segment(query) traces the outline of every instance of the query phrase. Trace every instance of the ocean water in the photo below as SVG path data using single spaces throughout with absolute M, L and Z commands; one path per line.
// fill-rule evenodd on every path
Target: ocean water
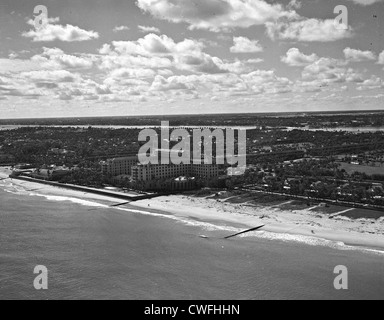
M 384 299 L 384 256 L 382 252 L 348 247 L 341 244 L 301 237 L 278 235 L 263 232 L 226 241 L 220 238 L 238 230 L 235 226 L 219 226 L 195 220 L 183 220 L 164 213 L 127 206 L 123 208 L 111 208 L 101 202 L 54 196 L 45 196 L 27 192 L 6 182 L 0 182 L 0 299 Z M 48 267 L 49 288 L 43 292 L 35 290 L 33 284 L 35 276 L 32 272 L 37 264 Z M 333 272 L 337 265 L 347 266 L 349 274 L 349 290 L 339 291 L 334 289 L 333 283 L 336 276 Z M 199 238 L 201 234 L 208 235 L 210 239 Z

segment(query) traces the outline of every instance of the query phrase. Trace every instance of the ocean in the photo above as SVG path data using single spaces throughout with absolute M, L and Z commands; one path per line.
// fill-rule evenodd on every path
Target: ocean
M 61 196 L 45 196 L 26 192 L 8 182 L 0 182 L 0 299 L 221 299 L 384 299 L 384 256 L 382 252 L 349 247 L 342 244 L 301 237 L 278 235 L 263 232 L 229 240 L 221 239 L 239 229 L 233 226 L 215 225 L 197 220 L 177 218 L 169 214 L 127 206 L 123 208 L 111 208 L 99 201 L 83 200 Z M 333 284 L 335 277 L 334 268 L 340 264 L 348 268 L 348 290 L 337 291 Z M 36 276 L 33 272 L 36 265 L 45 265 L 48 270 L 48 290 L 36 290 L 33 285 Z M 200 238 L 203 233 L 208 239 Z

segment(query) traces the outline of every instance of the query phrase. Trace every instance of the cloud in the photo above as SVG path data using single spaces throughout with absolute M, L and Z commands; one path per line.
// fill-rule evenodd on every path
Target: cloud
M 300 9 L 302 6 L 302 5 L 301 1 L 297 0 L 291 0 L 289 4 L 288 3 L 288 8 L 296 9 Z
M 245 63 L 250 64 L 256 64 L 260 63 L 264 61 L 264 59 L 258 58 L 256 59 L 249 59 L 246 61 L 245 62 Z
M 72 68 L 87 69 L 93 67 L 93 61 L 89 58 L 77 57 L 77 56 L 65 54 L 61 49 L 55 48 L 49 48 L 43 47 L 43 54 L 33 56 L 30 60 L 40 63 L 42 68 L 48 68 L 61 69 Z
M 39 82 L 35 84 L 37 88 L 54 89 L 58 87 L 58 84 L 57 84 L 53 82 Z
M 350 0 L 348 1 L 353 1 L 354 3 L 359 5 L 366 6 L 372 5 L 379 2 L 383 2 L 383 0 Z
M 117 69 L 113 70 L 110 74 L 110 77 L 115 78 L 153 78 L 156 74 L 156 72 L 151 69 L 133 68 L 119 68 L 121 69 Z
M 192 72 L 213 74 L 218 73 L 225 73 L 229 71 L 222 67 L 223 61 L 217 57 L 213 57 L 205 53 L 201 52 L 197 52 L 193 54 L 183 54 L 175 56 L 175 67 L 181 70 L 184 70 Z
M 384 88 L 384 81 L 380 78 L 374 75 L 369 79 L 368 79 L 361 83 L 361 85 L 356 89 L 360 91 L 367 90 L 371 90 Z
M 97 32 L 84 30 L 76 26 L 70 25 L 68 24 L 65 26 L 57 24 L 53 24 L 52 21 L 57 22 L 58 18 L 50 19 L 48 23 L 44 26 L 39 29 L 31 30 L 22 34 L 23 37 L 32 38 L 32 41 L 37 42 L 49 42 L 53 41 L 58 40 L 66 42 L 74 42 L 85 41 L 99 38 L 99 34 Z M 34 21 L 29 19 L 28 24 L 34 26 Z
M 166 68 L 173 67 L 180 70 L 201 73 L 224 73 L 229 71 L 224 62 L 220 59 L 209 55 L 203 52 L 204 44 L 200 41 L 189 39 L 185 39 L 177 43 L 171 38 L 165 35 L 149 34 L 135 41 L 113 41 L 112 45 L 106 44 L 100 49 L 100 53 L 106 56 L 102 58 L 102 68 L 116 68 L 116 66 L 123 67 L 123 62 L 129 63 L 128 67 L 133 67 L 146 64 L 152 64 L 151 68 Z
M 122 31 L 127 31 L 131 29 L 127 26 L 117 26 L 113 29 L 113 32 L 116 32 L 114 33 Z
M 347 30 L 337 27 L 333 19 L 321 20 L 313 18 L 314 19 L 304 19 L 299 21 L 287 22 L 266 22 L 267 33 L 271 39 L 290 40 L 308 42 L 330 42 L 352 37 L 353 33 L 351 28 L 347 29 Z
M 190 84 L 186 84 L 178 80 L 181 80 L 177 77 L 171 77 L 167 79 L 161 76 L 156 76 L 151 86 L 150 90 L 153 91 L 160 91 L 181 90 L 189 90 L 194 89 L 194 86 Z
M 4 96 L 19 97 L 32 98 L 37 98 L 43 95 L 35 88 L 33 88 L 25 86 L 21 86 L 17 88 L 16 87 L 12 85 L 13 86 L 9 86 L 3 87 L 5 86 L 0 86 L 0 94 Z
M 18 58 L 19 54 L 18 56 L 18 53 L 13 52 L 11 53 L 10 53 L 8 57 L 10 58 L 8 59 L 14 59 Z
M 168 68 L 172 66 L 172 61 L 169 59 L 171 58 L 154 56 L 149 57 L 137 55 L 129 54 L 120 54 L 113 50 L 109 53 L 105 53 L 100 57 L 101 61 L 98 67 L 103 70 L 107 69 L 108 70 L 125 67 L 140 68 L 151 68 L 153 69 Z
M 39 63 L 34 61 L 22 59 L 4 59 L 0 58 L 0 74 L 3 73 L 15 73 L 24 71 L 39 70 L 41 67 Z
M 289 65 L 289 66 L 293 66 L 297 67 L 310 65 L 311 64 L 318 60 L 319 58 L 316 54 L 306 55 L 305 54 L 300 52 L 301 51 L 297 48 L 292 48 L 287 51 L 287 52 L 285 56 L 281 57 L 281 61 Z
M 380 64 L 384 64 L 384 50 L 379 56 L 378 63 Z
M 360 83 L 364 81 L 364 77 L 353 69 L 346 67 L 347 63 L 341 60 L 330 58 L 326 58 L 322 57 L 313 63 L 305 67 L 302 73 L 303 80 L 309 82 L 314 81 L 318 81 L 323 87 L 332 83 Z
M 233 42 L 234 40 L 234 46 L 231 47 L 230 50 L 233 53 L 253 53 L 262 52 L 263 50 L 262 46 L 260 45 L 258 40 L 251 40 L 245 37 L 234 37 Z
M 143 26 L 139 25 L 138 28 L 141 32 L 146 33 L 159 33 L 161 32 L 160 29 L 156 28 L 157 27 Z
M 167 79 L 162 78 L 158 78 L 157 82 L 160 84 L 163 91 L 167 91 L 169 85 L 172 84 L 171 88 L 178 88 L 181 90 L 180 84 L 185 86 L 191 91 L 195 92 L 198 90 L 206 91 L 210 92 L 209 95 L 220 96 L 241 96 L 248 95 L 271 94 L 278 94 L 290 92 L 292 91 L 292 83 L 289 79 L 277 76 L 273 70 L 257 70 L 250 73 L 239 75 L 231 73 L 225 74 L 212 74 L 190 75 L 173 76 Z
M 204 46 L 202 43 L 195 40 L 187 39 L 177 43 L 171 38 L 165 35 L 157 35 L 152 33 L 145 36 L 146 37 L 141 38 L 136 41 L 116 41 L 112 42 L 113 48 L 112 50 L 110 45 L 104 45 L 100 52 L 102 54 L 106 54 L 110 53 L 114 51 L 119 54 L 127 54 L 147 56 L 157 55 L 161 55 L 166 56 L 172 54 L 179 53 L 183 53 L 200 52 Z
M 217 32 L 221 30 L 226 30 L 239 27 L 244 28 L 257 25 L 262 25 L 269 21 L 274 21 L 284 17 L 290 19 L 299 17 L 294 10 L 286 10 L 282 4 L 271 4 L 263 0 L 181 0 L 177 1 L 171 0 L 137 0 L 137 4 L 142 10 L 151 14 L 156 18 L 178 23 L 184 22 L 188 23 L 190 29 L 205 29 Z
M 59 94 L 58 97 L 59 99 L 64 101 L 68 101 L 73 99 L 73 95 L 72 97 L 71 93 L 63 92 Z
M 96 93 L 99 95 L 108 95 L 113 93 L 110 88 L 106 85 L 96 85 L 95 88 Z
M 54 82 L 58 83 L 74 82 L 80 79 L 81 78 L 77 75 L 65 70 L 38 70 L 40 71 L 35 71 L 23 72 L 20 74 L 20 78 L 24 79 L 28 79 L 37 82 Z
M 349 48 L 345 48 L 343 52 L 344 52 L 345 57 L 348 61 L 353 62 L 372 61 L 377 59 L 376 54 L 370 51 L 363 51 Z
M 293 83 L 287 78 L 283 77 L 278 77 L 273 70 L 258 70 L 242 76 L 241 77 L 246 83 L 248 88 L 255 93 L 265 93 L 274 94 L 283 93 L 287 93 L 292 91 L 292 87 L 291 87 Z

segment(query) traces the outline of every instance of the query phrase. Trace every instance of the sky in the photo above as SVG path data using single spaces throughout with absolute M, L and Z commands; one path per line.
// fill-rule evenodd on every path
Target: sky
M 344 110 L 348 111 L 384 109 L 384 0 L 253 0 L 0 0 L 0 119 L 18 118 L 196 114 L 333 111 Z M 44 6 L 47 10 L 46 19 L 43 11 L 35 10 L 35 6 Z M 342 11 L 334 11 L 337 5 L 344 6 Z M 343 20 L 336 19 L 341 13 Z

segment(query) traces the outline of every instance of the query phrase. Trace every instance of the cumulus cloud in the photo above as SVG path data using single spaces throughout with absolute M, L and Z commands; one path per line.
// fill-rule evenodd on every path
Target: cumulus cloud
M 231 47 L 230 50 L 233 53 L 253 53 L 262 52 L 263 50 L 262 46 L 260 45 L 258 40 L 251 40 L 245 37 L 234 37 L 233 42 L 234 40 L 234 46 Z
M 0 87 L 1 94 L 5 96 L 18 97 L 23 97 L 33 99 L 37 98 L 43 95 L 40 94 L 40 93 L 30 89 L 26 89 L 4 88 Z
M 277 76 L 273 70 L 257 70 L 249 73 L 238 75 L 232 73 L 226 74 L 210 74 L 174 76 L 167 79 L 162 78 L 158 78 L 157 83 L 160 84 L 163 91 L 167 91 L 168 88 L 178 88 L 179 84 L 186 86 L 188 90 L 192 91 L 200 89 L 205 91 L 207 90 L 211 93 L 216 96 L 222 95 L 227 96 L 257 95 L 262 94 L 278 94 L 290 92 L 292 91 L 292 83 L 289 79 Z
M 199 52 L 192 54 L 183 54 L 175 56 L 175 67 L 181 70 L 186 70 L 191 72 L 206 73 L 212 74 L 217 73 L 224 73 L 229 71 L 221 67 L 223 61 L 217 57 L 213 57 L 205 53 L 201 52 Z
M 87 69 L 93 67 L 93 61 L 89 58 L 80 57 L 72 55 L 65 54 L 61 49 L 55 48 L 49 48 L 43 47 L 43 53 L 32 57 L 31 60 L 40 63 L 42 68 L 54 68 L 61 69 L 72 68 Z
M 275 94 L 280 93 L 285 93 L 293 91 L 291 87 L 293 83 L 287 78 L 283 77 L 278 77 L 273 70 L 257 70 L 246 75 L 242 75 L 241 78 L 246 82 L 248 87 L 253 91 L 257 93 L 261 93 L 262 92 Z
M 183 0 L 176 1 L 172 0 L 138 0 L 137 4 L 143 11 L 148 12 L 157 18 L 177 23 L 185 22 L 189 24 L 189 29 L 206 29 L 217 32 L 221 30 L 226 30 L 238 27 L 245 28 L 256 25 L 262 25 L 269 21 L 276 21 L 277 19 L 285 17 L 290 19 L 297 17 L 297 13 L 293 10 L 284 8 L 282 4 L 271 4 L 263 0 Z
M 100 52 L 102 54 L 107 54 L 112 52 L 111 49 L 119 54 L 128 54 L 147 56 L 158 55 L 162 55 L 166 56 L 175 53 L 200 52 L 203 47 L 202 43 L 195 40 L 187 39 L 177 43 L 171 38 L 165 35 L 158 35 L 151 33 L 142 38 L 141 38 L 136 41 L 116 41 L 112 42 L 113 50 L 110 45 L 104 45 Z
M 51 82 L 74 82 L 80 79 L 80 76 L 65 70 L 38 70 L 40 71 L 35 71 L 23 72 L 20 74 L 20 78 L 27 79 L 38 82 L 42 82 L 46 81 Z
M 110 77 L 115 78 L 139 78 L 137 79 L 144 78 L 153 78 L 156 74 L 156 72 L 151 69 L 133 68 L 121 68 L 113 70 L 110 74 Z
M 157 27 L 143 26 L 139 25 L 138 28 L 141 32 L 146 33 L 159 33 L 161 32 L 160 29 L 156 28 Z
M 135 41 L 113 41 L 112 45 L 106 44 L 100 49 L 100 53 L 106 56 L 102 57 L 103 62 L 101 65 L 102 68 L 116 68 L 117 65 L 123 66 L 122 62 L 129 62 L 129 67 L 147 64 L 152 64 L 152 68 L 166 68 L 173 67 L 180 70 L 201 73 L 223 73 L 228 72 L 233 65 L 228 65 L 220 59 L 209 55 L 203 52 L 204 44 L 200 41 L 189 39 L 185 39 L 177 43 L 171 38 L 165 35 L 149 34 Z
M 127 26 L 117 26 L 113 29 L 113 32 L 116 32 L 114 33 L 122 31 L 127 31 L 131 29 Z
M 161 76 L 156 76 L 151 86 L 150 90 L 153 91 L 160 91 L 181 90 L 189 90 L 194 89 L 194 87 L 191 83 L 187 84 L 180 81 L 180 78 L 176 77 L 171 77 L 167 79 Z
M 212 0 L 208 1 L 202 0 L 138 0 L 137 4 L 143 11 L 151 13 L 156 18 L 170 21 L 176 23 L 184 22 L 189 24 L 189 29 L 205 29 L 216 32 L 224 30 L 225 31 L 237 28 L 247 28 L 257 25 L 265 25 L 269 36 L 273 39 L 281 39 L 288 40 L 329 42 L 351 37 L 353 33 L 351 29 L 345 30 L 337 27 L 335 23 L 334 19 L 308 19 L 300 16 L 295 10 L 301 8 L 301 2 L 294 0 L 291 1 L 285 6 L 281 4 L 271 3 L 264 0 Z
M 53 89 L 58 87 L 58 84 L 57 84 L 53 82 L 38 82 L 34 85 L 38 88 Z
M 360 86 L 356 89 L 360 91 L 367 90 L 371 90 L 384 88 L 384 81 L 379 77 L 374 75 L 369 79 L 367 79 L 363 82 L 360 85 Z
M 349 48 L 345 48 L 343 52 L 344 52 L 345 57 L 348 61 L 353 62 L 372 61 L 377 59 L 376 54 L 370 51 L 363 51 L 355 49 L 352 49 L 348 47 Z
M 85 41 L 99 38 L 99 34 L 97 32 L 84 30 L 76 26 L 68 24 L 65 26 L 53 23 L 59 21 L 58 17 L 53 19 L 50 19 L 46 25 L 38 29 L 31 30 L 22 34 L 24 37 L 31 38 L 35 42 L 49 42 L 53 41 L 58 40 L 66 42 L 74 42 Z M 34 26 L 34 21 L 29 19 L 28 24 Z
M 316 54 L 306 55 L 303 53 L 297 48 L 292 48 L 287 51 L 287 52 L 285 56 L 281 57 L 281 61 L 291 66 L 299 67 L 300 66 L 306 66 L 313 63 L 319 59 L 319 58 Z
M 302 2 L 298 0 L 291 0 L 289 4 L 288 3 L 288 8 L 299 9 L 302 7 Z
M 379 56 L 378 64 L 379 63 L 380 64 L 384 64 L 384 50 Z
M 353 33 L 351 28 L 344 30 L 346 29 L 337 28 L 333 19 L 321 20 L 313 18 L 314 19 L 303 19 L 298 21 L 284 22 L 266 22 L 267 32 L 271 39 L 292 40 L 308 42 L 330 42 L 352 37 Z
M 37 62 L 25 59 L 6 59 L 0 58 L 0 74 L 3 73 L 11 73 L 9 72 L 15 73 L 24 71 L 39 70 L 41 67 L 39 63 Z
M 354 3 L 359 5 L 366 6 L 372 5 L 376 3 L 383 2 L 383 0 L 350 0 L 348 1 L 353 1 Z
M 346 62 L 336 59 L 330 58 L 326 58 L 322 57 L 313 63 L 305 67 L 302 73 L 302 77 L 304 81 L 317 81 L 323 84 L 328 85 L 332 83 L 343 83 L 347 82 L 352 83 L 360 83 L 364 81 L 364 77 L 353 69 L 346 67 Z

